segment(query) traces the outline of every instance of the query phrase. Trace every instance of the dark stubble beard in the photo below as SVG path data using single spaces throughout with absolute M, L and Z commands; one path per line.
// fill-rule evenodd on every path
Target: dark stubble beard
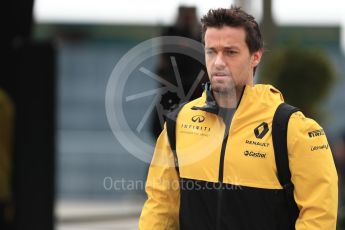
M 221 97 L 234 98 L 236 98 L 236 86 L 233 80 L 232 79 L 229 81 L 222 82 L 227 85 L 217 86 L 222 83 L 219 83 L 214 84 L 214 88 L 213 85 L 212 87 L 213 93 L 215 93 Z M 211 80 L 211 85 L 212 85 L 212 81 Z

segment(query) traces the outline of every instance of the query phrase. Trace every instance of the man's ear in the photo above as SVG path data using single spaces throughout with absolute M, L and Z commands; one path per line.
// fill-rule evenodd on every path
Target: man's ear
M 261 49 L 253 53 L 251 58 L 252 58 L 251 64 L 253 69 L 255 67 L 260 63 L 263 52 L 263 50 Z

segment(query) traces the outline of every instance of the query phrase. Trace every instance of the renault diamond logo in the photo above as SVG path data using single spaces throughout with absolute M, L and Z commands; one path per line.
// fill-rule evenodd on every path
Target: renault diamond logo
M 266 122 L 262 122 L 259 126 L 254 129 L 255 136 L 260 139 L 262 139 L 266 134 L 269 130 L 268 125 Z
M 195 122 L 202 123 L 205 119 L 205 117 L 201 115 L 196 115 L 192 117 L 192 121 Z

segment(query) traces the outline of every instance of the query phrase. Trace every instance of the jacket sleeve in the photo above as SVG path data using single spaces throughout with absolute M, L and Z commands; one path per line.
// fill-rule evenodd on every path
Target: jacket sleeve
M 152 161 L 149 170 L 145 188 L 148 197 L 142 210 L 139 222 L 139 230 L 175 230 L 179 229 L 179 196 L 180 198 L 179 189 L 179 178 L 175 168 L 173 155 L 169 145 L 167 135 L 165 127 L 157 141 Z
M 314 120 L 307 118 L 300 112 L 291 115 L 288 127 L 288 141 L 289 163 L 293 183 L 295 187 L 294 194 L 295 200 L 300 210 L 299 216 L 296 222 L 296 230 L 336 230 L 338 199 L 338 181 L 337 174 L 331 151 L 327 139 L 323 130 Z

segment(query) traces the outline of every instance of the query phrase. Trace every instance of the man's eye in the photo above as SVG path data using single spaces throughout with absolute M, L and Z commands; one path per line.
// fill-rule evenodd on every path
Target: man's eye
M 215 54 L 214 53 L 214 51 L 212 50 L 206 50 L 206 54 L 209 55 Z
M 228 55 L 233 55 L 239 53 L 237 51 L 233 50 L 227 50 L 224 52 Z

